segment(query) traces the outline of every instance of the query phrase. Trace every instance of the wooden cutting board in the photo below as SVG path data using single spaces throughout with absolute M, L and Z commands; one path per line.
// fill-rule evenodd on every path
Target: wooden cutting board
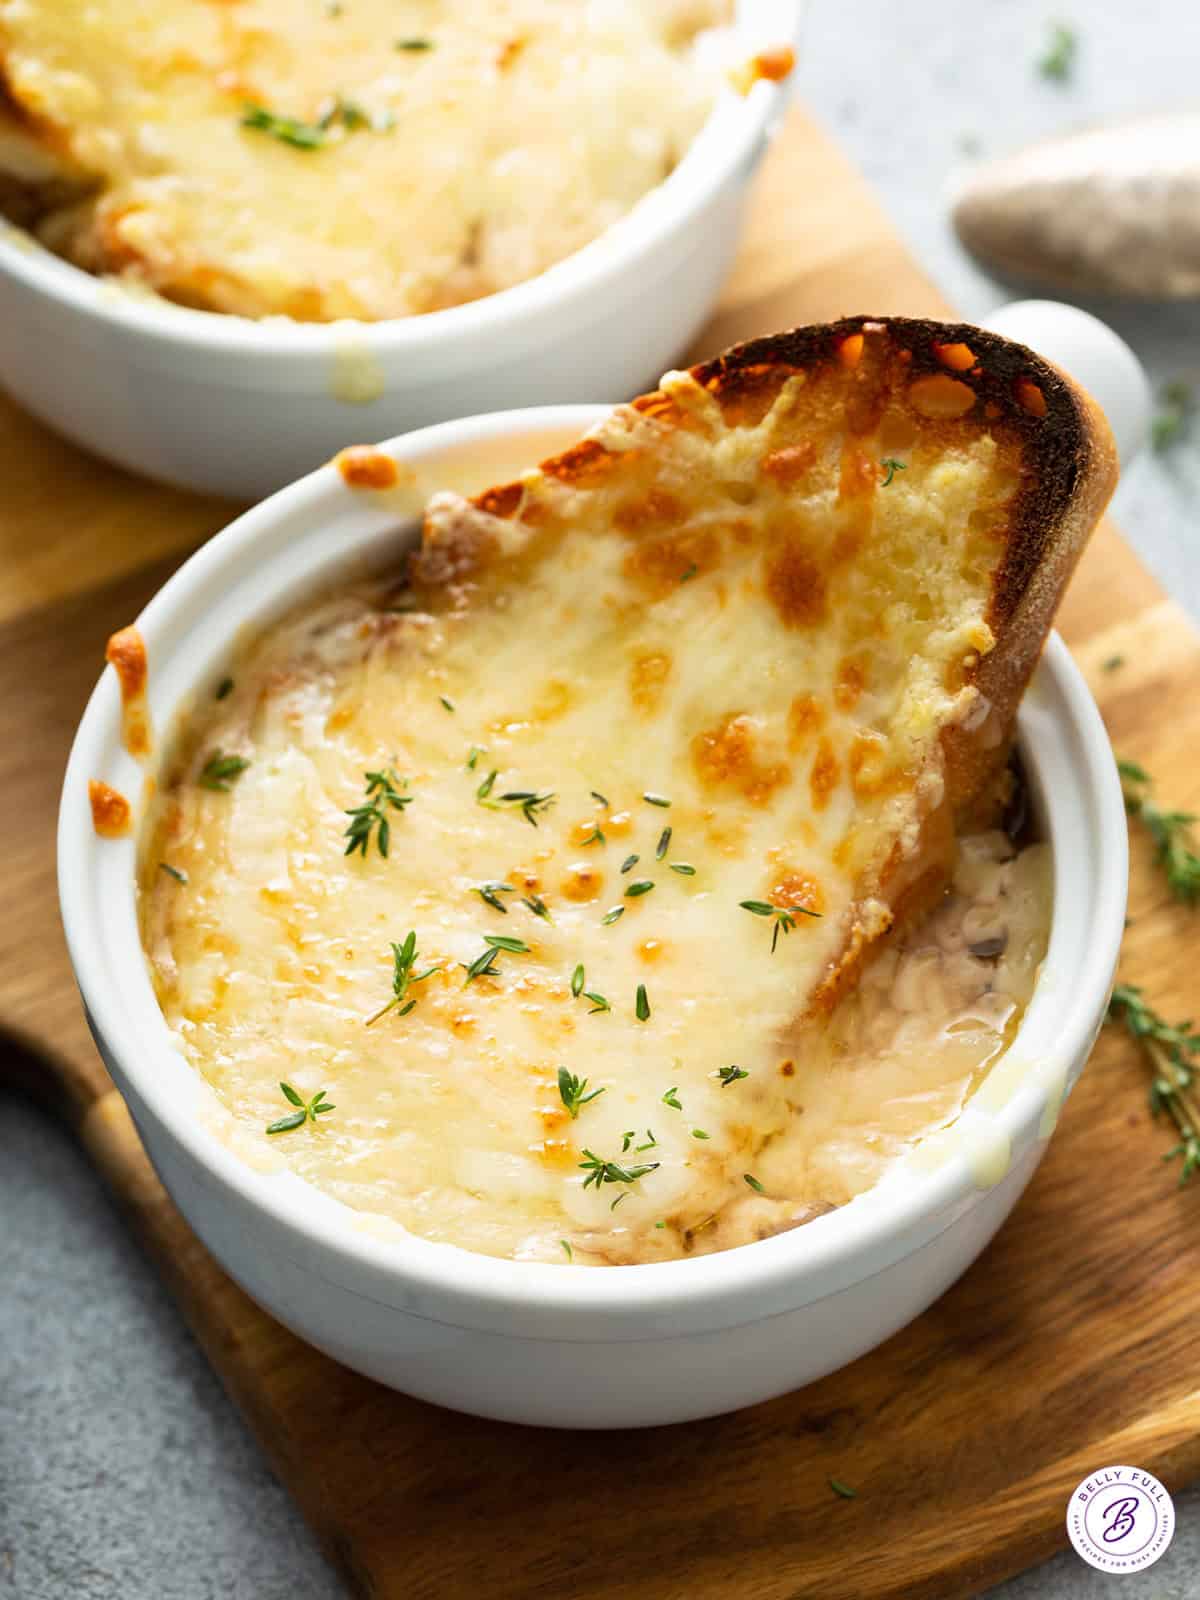
M 602 1437 L 533 1431 L 461 1417 L 403 1398 L 337 1367 L 272 1322 L 223 1275 L 166 1198 L 85 1032 L 57 920 L 53 855 L 54 812 L 68 743 L 110 631 L 131 618 L 183 555 L 226 520 L 230 509 L 146 485 L 85 457 L 0 401 L 0 832 L 7 910 L 0 922 L 0 1069 L 66 1116 L 109 1183 L 232 1396 L 356 1594 L 383 1600 L 453 1600 L 467 1596 L 666 1600 L 687 1596 L 844 1600 L 971 1595 L 1061 1547 L 1067 1494 L 1090 1469 L 1127 1461 L 1153 1470 L 1173 1488 L 1200 1473 L 1200 1392 L 1193 1363 L 1200 1296 L 1200 1184 L 1182 1192 L 1162 1158 L 1171 1134 L 1147 1116 L 1144 1066 L 1122 1038 L 1106 1031 L 1031 1188 L 987 1254 L 923 1318 L 842 1373 L 778 1401 L 708 1423 Z M 738 265 L 696 357 L 748 336 L 855 311 L 941 315 L 946 308 L 889 229 L 866 186 L 801 114 L 794 114 L 761 177 Z M 1098 697 L 1118 749 L 1148 764 L 1170 803 L 1200 809 L 1200 639 L 1109 526 L 1098 532 L 1066 602 L 1060 622 Z M 1170 903 L 1138 837 L 1124 972 L 1174 1017 L 1192 1013 L 1197 917 Z M 832 1493 L 831 1475 L 858 1491 L 853 1501 Z

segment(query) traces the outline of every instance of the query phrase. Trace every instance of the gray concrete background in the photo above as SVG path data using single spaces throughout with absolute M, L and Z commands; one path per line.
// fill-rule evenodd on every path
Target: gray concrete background
M 0 1596 L 42 1600 L 334 1600 L 343 1593 L 283 1490 L 271 1475 L 152 1272 L 128 1239 L 97 1182 L 66 1138 L 21 1103 L 0 1102 Z M 811 0 L 810 39 L 800 78 L 804 97 L 865 171 L 917 255 L 968 317 L 980 317 L 1012 294 L 974 269 L 958 250 L 945 223 L 944 186 L 976 140 L 984 156 L 1039 135 L 1123 112 L 1183 104 L 1196 94 L 1200 31 L 1194 0 L 1063 0 Z M 1168 454 L 1139 464 L 1118 493 L 1117 514 L 1145 559 L 1183 604 L 1200 615 L 1195 516 L 1200 485 L 1200 432 Z M 993 1592 L 1004 1600 L 1181 1600 L 1200 1591 L 1200 1492 L 1178 1497 L 1179 1530 L 1169 1553 L 1145 1575 L 1103 1578 L 1067 1554 Z M 1138 349 L 1156 382 L 1200 375 L 1200 309 L 1099 307 Z M 1082 36 L 1077 71 L 1062 87 L 1039 79 L 1034 65 L 1052 20 L 1074 22 Z

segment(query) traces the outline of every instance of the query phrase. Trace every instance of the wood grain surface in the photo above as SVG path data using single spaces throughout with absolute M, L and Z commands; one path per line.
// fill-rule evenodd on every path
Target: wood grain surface
M 1144 1067 L 1122 1037 L 1105 1033 L 1028 1194 L 982 1259 L 923 1318 L 841 1373 L 780 1400 L 714 1422 L 602 1437 L 531 1431 L 457 1416 L 393 1394 L 330 1363 L 260 1312 L 217 1267 L 166 1198 L 86 1034 L 58 925 L 53 856 L 54 810 L 67 747 L 110 631 L 131 619 L 185 552 L 227 520 L 230 509 L 141 483 L 70 448 L 0 400 L 0 722 L 0 833 L 7 907 L 0 924 L 0 1072 L 69 1119 L 164 1276 L 223 1381 L 357 1595 L 412 1600 L 476 1596 L 606 1600 L 752 1596 L 757 1600 L 863 1600 L 970 1595 L 1060 1547 L 1067 1494 L 1095 1466 L 1131 1460 L 1176 1487 L 1200 1472 L 1200 1398 L 1193 1359 L 1200 1295 L 1199 1190 L 1180 1191 L 1162 1158 L 1171 1136 L 1147 1116 Z M 939 315 L 947 309 L 889 230 L 866 186 L 801 114 L 793 114 L 761 177 L 738 265 L 696 357 L 751 335 L 854 311 Z M 1067 598 L 1060 624 L 1095 689 L 1118 750 L 1147 762 L 1172 805 L 1200 807 L 1200 640 L 1109 526 L 1099 531 Z M 1144 983 L 1169 1016 L 1190 1014 L 1197 915 L 1170 903 L 1139 836 L 1123 976 Z M 831 1475 L 858 1491 L 853 1501 L 832 1493 Z

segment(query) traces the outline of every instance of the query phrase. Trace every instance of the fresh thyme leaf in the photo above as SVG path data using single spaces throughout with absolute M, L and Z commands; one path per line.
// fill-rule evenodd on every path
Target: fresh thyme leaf
M 730 1065 L 719 1069 L 715 1074 L 724 1088 L 749 1076 L 747 1071 L 736 1065 Z
M 620 868 L 621 875 L 628 873 L 639 861 L 641 857 L 637 854 L 632 854 L 625 859 Z
M 1103 662 L 1103 670 L 1106 672 L 1112 672 L 1124 665 L 1125 658 L 1120 654 L 1109 657 Z
M 610 1003 L 605 997 L 594 991 L 584 991 L 584 998 L 592 1002 L 588 1015 L 612 1010 Z
M 497 769 L 492 769 L 479 785 L 476 791 L 476 800 L 481 803 L 486 802 L 490 796 L 496 780 L 499 774 Z
M 227 676 L 221 680 L 216 689 L 214 694 L 214 698 L 219 701 L 225 699 L 232 691 L 234 687 L 234 678 Z
M 672 835 L 672 828 L 669 826 L 663 829 L 657 844 L 655 852 L 655 858 L 659 861 L 663 860 L 669 848 Z
M 888 457 L 882 459 L 879 464 L 885 471 L 881 486 L 885 488 L 891 485 L 897 471 L 907 470 L 907 464 L 902 462 L 895 458 Z
M 618 920 L 624 913 L 625 907 L 621 904 L 610 909 L 601 920 L 601 925 L 610 925 Z
M 786 936 L 796 925 L 795 917 L 797 913 L 811 917 L 819 917 L 820 913 L 796 906 L 786 908 L 762 901 L 747 900 L 739 902 L 739 906 L 757 916 L 774 918 L 774 924 L 771 945 L 771 953 L 775 952 L 781 930 Z
M 681 585 L 693 578 L 699 570 L 697 564 L 693 563 L 680 575 L 679 582 Z
M 570 985 L 572 995 L 577 998 L 583 991 L 585 981 L 585 966 L 581 963 L 574 968 Z
M 666 1222 L 663 1220 L 657 1220 L 654 1225 L 655 1229 L 661 1230 L 666 1228 Z
M 639 1145 L 635 1146 L 635 1153 L 640 1153 L 648 1149 L 657 1147 L 658 1142 L 651 1129 L 646 1128 L 646 1141 Z
M 627 1153 L 636 1136 L 637 1138 L 636 1130 L 632 1130 L 622 1134 L 622 1153 Z
M 484 943 L 495 950 L 517 954 L 530 953 L 530 947 L 521 938 L 493 935 L 484 935 Z
M 307 1103 L 291 1084 L 280 1082 L 279 1087 L 287 1102 L 298 1109 L 273 1122 L 266 1129 L 267 1135 L 274 1135 L 296 1129 L 304 1125 L 306 1121 L 316 1121 L 318 1116 L 334 1111 L 336 1107 L 327 1101 L 327 1091 L 321 1088 Z
M 1182 1158 L 1179 1182 L 1184 1185 L 1200 1167 L 1200 1110 L 1193 1089 L 1197 1057 L 1200 1053 L 1200 1037 L 1191 1021 L 1170 1024 L 1144 999 L 1142 989 L 1128 984 L 1115 986 L 1107 1015 L 1108 1022 L 1121 1025 L 1139 1043 L 1154 1074 L 1149 1092 L 1149 1107 L 1155 1117 L 1165 1112 L 1175 1124 L 1181 1141 L 1163 1156 L 1164 1160 Z
M 566 1068 L 560 1068 L 557 1075 L 558 1088 L 561 1100 L 573 1120 L 577 1118 L 582 1107 L 605 1092 L 603 1087 L 587 1092 L 588 1080 L 571 1074 Z
M 573 1252 L 570 1243 L 565 1239 L 560 1239 L 560 1243 L 567 1257 L 568 1261 L 573 1261 Z
M 510 791 L 498 796 L 492 794 L 498 774 L 498 769 L 493 769 L 476 789 L 476 802 L 491 809 L 519 808 L 529 824 L 537 827 L 537 813 L 546 809 L 554 802 L 556 795 L 552 792 Z
M 625 891 L 625 896 L 631 898 L 643 896 L 652 891 L 656 884 L 651 880 L 638 880 L 628 885 Z
M 514 893 L 513 886 L 499 882 L 490 882 L 473 888 L 472 892 L 477 893 L 485 903 L 502 913 L 507 915 L 508 909 L 499 898 L 500 893 Z
M 498 955 L 498 950 L 493 947 L 488 947 L 468 965 L 464 964 L 464 969 L 467 973 L 466 984 L 481 976 L 496 976 L 500 975 L 495 971 L 494 964 Z
M 251 763 L 248 759 L 237 755 L 227 755 L 218 750 L 210 755 L 200 773 L 198 781 L 201 786 L 214 791 L 228 792 L 232 784 Z
M 830 1477 L 828 1480 L 830 1488 L 840 1497 L 847 1499 L 852 1499 L 857 1498 L 858 1492 L 854 1489 L 849 1487 L 836 1478 Z
M 593 824 L 591 832 L 589 836 L 581 841 L 581 847 L 586 847 L 595 844 L 606 844 L 606 838 L 602 830 L 597 826 Z
M 543 900 L 537 895 L 523 898 L 522 903 L 536 916 L 549 923 L 553 920 Z
M 403 811 L 415 797 L 399 792 L 407 786 L 407 780 L 398 777 L 390 766 L 380 771 L 365 771 L 366 787 L 364 804 L 344 812 L 352 820 L 344 833 L 347 843 L 343 854 L 348 856 L 358 851 L 366 858 L 373 828 L 379 855 L 386 858 L 389 850 L 391 825 L 387 815 L 388 809 Z
M 1179 440 L 1188 426 L 1194 407 L 1194 397 L 1190 386 L 1177 380 L 1165 386 L 1160 397 L 1160 409 L 1151 422 L 1151 443 L 1155 452 L 1165 452 Z
M 467 769 L 474 770 L 476 766 L 479 756 L 484 753 L 483 747 L 471 746 L 469 752 L 466 764 Z
M 663 808 L 669 808 L 671 805 L 671 800 L 661 795 L 650 792 L 645 792 L 642 797 L 644 801 L 652 805 Z
M 368 1027 L 395 1008 L 400 1008 L 399 1015 L 404 1016 L 413 1009 L 416 1001 L 409 998 L 408 991 L 412 985 L 426 980 L 441 969 L 438 963 L 419 974 L 414 974 L 412 969 L 418 953 L 415 930 L 410 930 L 403 942 L 390 944 L 393 954 L 392 999 L 366 1021 Z
M 454 713 L 456 709 L 455 705 L 449 698 L 444 695 L 440 695 L 439 699 L 443 707 L 450 713 Z
M 625 1190 L 614 1199 L 610 1206 L 610 1211 L 615 1211 L 620 1204 L 628 1198 L 629 1191 Z
M 158 863 L 160 870 L 166 873 L 175 880 L 181 884 L 187 884 L 188 880 L 187 873 L 164 861 Z
M 678 874 L 686 876 L 692 876 L 696 875 L 696 868 L 688 863 L 678 862 L 676 863 L 669 863 L 670 870 Z
M 395 41 L 394 48 L 399 51 L 416 52 L 424 52 L 434 49 L 433 41 L 427 38 L 416 37 L 412 38 L 399 39 Z
M 582 1151 L 585 1158 L 578 1166 L 588 1174 L 584 1181 L 583 1188 L 614 1183 L 631 1184 L 659 1167 L 659 1162 L 622 1166 L 614 1161 L 602 1159 L 586 1148 Z
M 1042 77 L 1062 82 L 1069 78 L 1075 63 L 1078 47 L 1078 36 L 1075 29 L 1060 23 L 1052 25 L 1049 43 L 1038 63 L 1038 71 Z
M 708 1132 L 699 1128 L 692 1128 L 692 1137 L 701 1140 L 709 1140 L 711 1136 Z
M 759 1194 L 765 1194 L 765 1187 L 756 1177 L 746 1172 L 743 1177 L 746 1184 Z
M 307 151 L 320 148 L 328 142 L 327 128 L 315 123 L 307 123 L 297 118 L 280 115 L 260 105 L 249 104 L 244 107 L 241 122 L 241 127 L 262 132 L 294 148 Z
M 1156 846 L 1155 861 L 1162 867 L 1172 894 L 1185 903 L 1194 904 L 1200 897 L 1200 859 L 1191 830 L 1196 817 L 1193 813 L 1162 810 L 1154 800 L 1152 780 L 1144 768 L 1132 761 L 1118 759 L 1117 764 L 1127 811 L 1144 825 Z
M 593 799 L 597 801 L 597 803 L 606 808 L 609 806 L 609 801 L 605 796 L 594 790 L 589 792 Z
M 677 1086 L 673 1086 L 666 1091 L 662 1097 L 662 1103 L 674 1109 L 682 1111 L 683 1107 L 678 1098 Z
M 651 1010 L 645 985 L 638 984 L 636 994 L 636 1015 L 639 1020 L 644 1022 L 650 1018 Z

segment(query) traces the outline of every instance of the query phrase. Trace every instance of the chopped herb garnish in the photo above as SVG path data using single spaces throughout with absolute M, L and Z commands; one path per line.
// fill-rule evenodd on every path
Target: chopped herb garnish
M 646 1163 L 624 1167 L 611 1160 L 603 1160 L 586 1148 L 582 1151 L 586 1159 L 578 1167 L 588 1173 L 583 1185 L 585 1189 L 593 1185 L 598 1188 L 604 1184 L 617 1183 L 632 1184 L 642 1177 L 657 1169 L 660 1163 Z
M 657 1220 L 654 1225 L 655 1229 L 660 1230 L 665 1229 L 667 1223 L 663 1220 Z
M 895 458 L 888 457 L 881 460 L 880 465 L 885 471 L 881 486 L 885 488 L 891 485 L 897 471 L 907 470 L 907 465 Z
M 584 991 L 584 998 L 592 1003 L 588 1015 L 612 1010 L 610 1003 L 605 997 L 594 991 Z
M 1103 669 L 1106 673 L 1115 671 L 1124 665 L 1125 658 L 1118 654 L 1107 658 L 1103 663 Z
M 642 797 L 645 802 L 658 807 L 664 808 L 668 808 L 672 805 L 670 799 L 656 793 L 646 792 Z
M 656 847 L 655 854 L 655 859 L 662 862 L 669 848 L 672 835 L 672 828 L 668 826 L 662 832 Z
M 617 1196 L 612 1202 L 610 1206 L 610 1211 L 615 1211 L 620 1204 L 628 1197 L 628 1189 Z
M 765 1193 L 765 1187 L 756 1177 L 746 1172 L 743 1177 L 746 1184 L 759 1194 Z
M 412 969 L 418 955 L 415 930 L 410 930 L 402 944 L 391 943 L 394 965 L 392 978 L 393 998 L 377 1012 L 366 1021 L 368 1027 L 399 1006 L 399 1016 L 407 1015 L 416 1004 L 416 999 L 407 997 L 411 985 L 424 981 L 440 970 L 440 964 L 436 964 L 419 974 L 414 975 Z
M 696 875 L 696 868 L 688 863 L 678 862 L 676 863 L 669 863 L 670 870 L 678 874 L 686 876 L 692 876 Z
M 694 1138 L 701 1140 L 708 1140 L 712 1136 L 706 1131 L 699 1128 L 693 1128 L 691 1131 Z
M 623 905 L 619 905 L 610 909 L 601 920 L 601 925 L 609 925 L 617 921 L 624 913 L 625 909 Z
M 1186 1183 L 1200 1167 L 1200 1112 L 1193 1089 L 1196 1059 L 1200 1052 L 1200 1037 L 1190 1020 L 1171 1025 L 1144 999 L 1140 989 L 1131 985 L 1116 985 L 1107 1014 L 1109 1023 L 1122 1024 L 1141 1047 L 1154 1074 L 1149 1093 L 1150 1110 L 1156 1118 L 1165 1111 L 1175 1124 L 1181 1141 L 1163 1156 L 1164 1161 L 1181 1157 L 1180 1184 Z
M 697 564 L 691 563 L 680 576 L 679 581 L 680 584 L 687 582 L 695 576 L 699 570 Z
M 736 1065 L 719 1068 L 715 1075 L 719 1080 L 723 1088 L 750 1076 L 747 1071 Z
M 639 1020 L 644 1022 L 650 1018 L 651 1010 L 645 985 L 638 984 L 636 994 L 636 1015 Z
M 522 904 L 528 908 L 534 915 L 550 923 L 552 919 L 544 901 L 539 897 L 535 895 L 522 898 Z
M 416 37 L 412 38 L 399 39 L 395 41 L 394 48 L 399 51 L 416 52 L 424 52 L 434 49 L 433 41 L 427 38 Z
M 484 935 L 484 941 L 491 949 L 517 954 L 530 953 L 530 947 L 522 940 L 515 937 L 492 935 Z
M 317 123 L 308 123 L 294 117 L 282 116 L 258 105 L 246 105 L 243 111 L 241 125 L 245 128 L 263 132 L 294 148 L 307 151 L 319 148 L 326 144 L 328 136 L 327 128 Z
M 846 1485 L 836 1478 L 830 1477 L 828 1481 L 831 1489 L 840 1497 L 847 1499 L 852 1499 L 857 1498 L 857 1491 Z
M 1177 380 L 1166 385 L 1161 392 L 1160 408 L 1151 423 L 1151 442 L 1154 450 L 1161 453 L 1167 450 L 1178 441 L 1186 429 L 1194 407 L 1194 397 L 1189 385 Z
M 626 897 L 640 897 L 652 891 L 656 884 L 651 880 L 639 880 L 630 884 L 625 891 Z
M 201 786 L 214 791 L 228 792 L 232 784 L 251 763 L 248 759 L 237 755 L 226 755 L 218 750 L 210 755 L 200 773 L 198 781 Z
M 594 790 L 590 792 L 591 797 L 597 801 L 597 803 L 606 808 L 608 807 L 609 803 L 608 799 L 600 793 Z
M 1153 800 L 1151 777 L 1137 762 L 1117 760 L 1127 812 L 1142 822 L 1156 845 L 1156 863 L 1163 868 L 1172 894 L 1177 898 L 1190 904 L 1200 899 L 1200 855 L 1196 851 L 1190 826 L 1197 820 L 1193 813 L 1161 810 Z
M 677 1086 L 673 1086 L 666 1091 L 662 1097 L 662 1103 L 674 1109 L 682 1111 L 682 1104 L 679 1100 L 678 1095 Z
M 1078 35 L 1074 29 L 1062 24 L 1053 24 L 1049 44 L 1038 62 L 1038 72 L 1045 78 L 1062 82 L 1069 78 L 1075 63 L 1078 47 Z
M 387 858 L 390 841 L 390 822 L 387 814 L 388 808 L 401 811 L 412 803 L 414 796 L 402 794 L 401 789 L 407 787 L 407 780 L 399 777 L 389 766 L 381 771 L 365 771 L 366 797 L 363 805 L 344 811 L 352 820 L 344 835 L 348 842 L 343 853 L 348 856 L 359 850 L 363 857 L 367 856 L 372 830 L 376 830 L 376 843 L 380 856 Z
M 286 1100 L 298 1109 L 269 1125 L 266 1130 L 268 1135 L 275 1135 L 298 1128 L 308 1121 L 316 1122 L 317 1118 L 336 1109 L 335 1105 L 326 1101 L 327 1091 L 321 1088 L 309 1101 L 305 1101 L 289 1083 L 281 1082 L 279 1086 Z
M 574 968 L 570 985 L 572 996 L 577 997 L 582 993 L 586 979 L 584 966 L 581 962 Z
M 489 946 L 469 964 L 462 964 L 467 974 L 466 983 L 470 983 L 480 976 L 499 976 L 495 969 L 494 965 L 499 953 L 497 949 Z
M 447 712 L 454 713 L 456 709 L 455 705 L 449 698 L 444 695 L 439 695 L 440 702 Z
M 215 691 L 214 698 L 219 701 L 225 699 L 232 691 L 234 687 L 234 678 L 227 676 L 220 681 Z
M 639 862 L 640 858 L 639 854 L 632 854 L 625 859 L 620 868 L 620 872 L 622 875 L 628 872 Z
M 483 753 L 483 747 L 471 746 L 465 766 L 470 770 L 474 770 L 476 766 L 479 756 Z
M 499 898 L 500 893 L 514 893 L 513 886 L 500 882 L 490 882 L 476 887 L 471 891 L 478 894 L 485 903 L 503 914 L 507 914 L 508 909 Z
M 187 874 L 181 870 L 164 861 L 160 861 L 158 865 L 160 870 L 164 872 L 181 884 L 188 884 L 188 879 Z
M 780 930 L 786 935 L 796 926 L 795 917 L 796 913 L 811 917 L 819 917 L 819 913 L 800 907 L 782 908 L 767 902 L 746 900 L 739 903 L 740 907 L 757 916 L 775 918 L 771 948 L 772 954 L 775 951 Z
M 573 1252 L 570 1243 L 565 1239 L 560 1239 L 560 1243 L 567 1257 L 568 1261 L 573 1261 Z
M 558 1087 L 561 1100 L 573 1120 L 577 1118 L 582 1107 L 605 1092 L 603 1087 L 587 1092 L 588 1079 L 576 1077 L 565 1068 L 560 1068 L 557 1077 Z
M 606 844 L 606 838 L 602 830 L 597 826 L 593 825 L 592 830 L 588 837 L 581 841 L 581 847 L 586 847 L 595 844 Z
M 478 803 L 491 809 L 517 808 L 521 810 L 527 822 L 536 827 L 537 823 L 536 814 L 550 806 L 557 796 L 552 792 L 512 791 L 493 797 L 493 790 L 499 771 L 494 768 L 476 789 L 476 798 Z
M 639 1145 L 635 1145 L 635 1153 L 639 1153 L 657 1146 L 657 1141 L 651 1129 L 646 1128 L 646 1141 Z M 636 1130 L 631 1130 L 623 1134 L 622 1154 L 627 1153 L 638 1136 Z

